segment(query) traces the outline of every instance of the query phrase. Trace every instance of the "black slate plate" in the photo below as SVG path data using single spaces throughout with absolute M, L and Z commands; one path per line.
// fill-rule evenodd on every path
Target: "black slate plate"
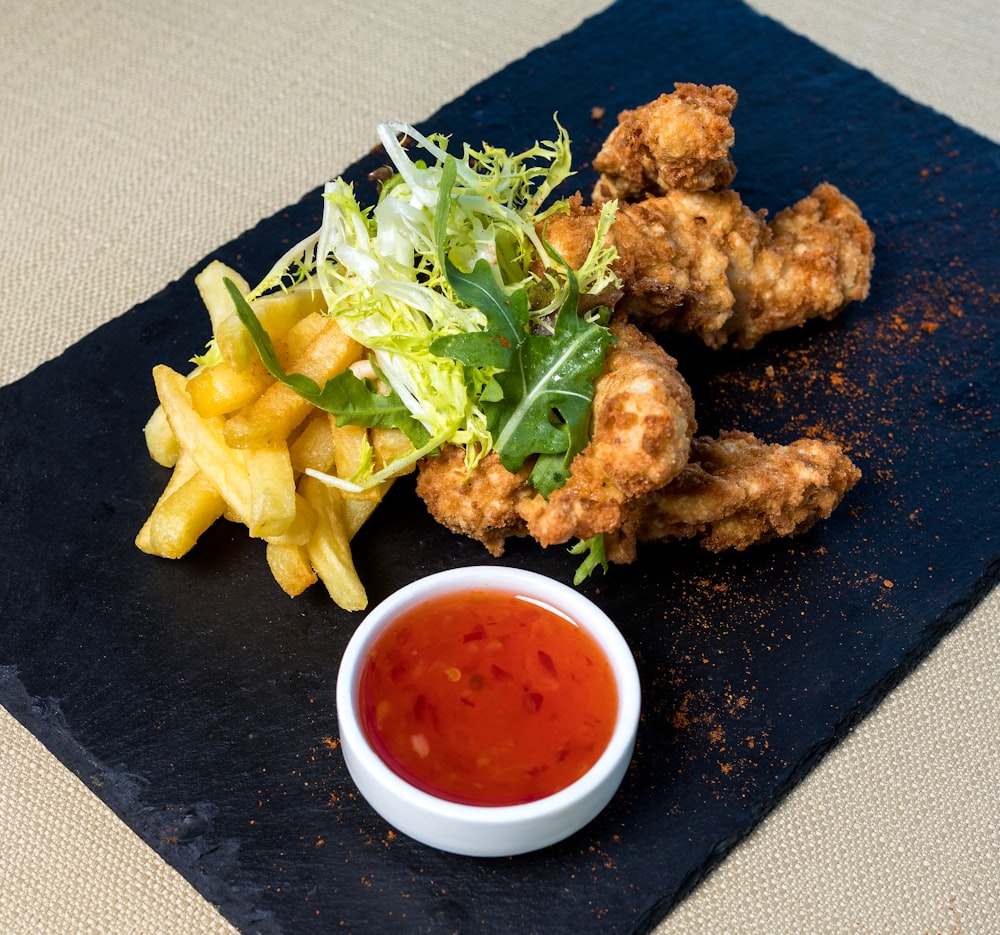
M 718 558 L 686 546 L 656 547 L 584 587 L 617 621 L 636 653 L 646 696 L 636 758 L 618 797 L 591 826 L 557 847 L 517 859 L 476 861 L 436 853 L 393 833 L 354 792 L 335 746 L 334 676 L 341 652 L 356 622 L 315 592 L 289 602 L 269 580 L 259 543 L 222 524 L 182 563 L 150 559 L 131 545 L 166 476 L 145 455 L 140 429 L 154 402 L 149 370 L 158 361 L 181 367 L 207 335 L 190 273 L 0 394 L 0 506 L 4 520 L 0 638 L 0 700 L 244 932 L 379 931 L 644 931 L 661 918 L 976 601 L 997 578 L 997 346 L 997 148 L 732 0 L 665 7 L 627 0 L 488 80 L 436 114 L 426 127 L 516 148 L 548 135 L 555 110 L 574 138 L 577 163 L 590 159 L 612 122 L 594 122 L 592 106 L 614 113 L 652 98 L 679 79 L 737 87 L 737 187 L 751 206 L 776 210 L 827 178 L 857 199 L 877 230 L 878 264 L 872 296 L 831 324 L 815 324 L 743 354 L 709 354 L 685 342 L 670 342 L 695 390 L 703 431 L 737 426 L 781 442 L 816 432 L 845 440 L 865 477 L 830 521 L 801 538 Z M 403 483 L 355 547 L 373 602 L 421 574 L 487 559 L 482 549 L 435 526 Z M 217 252 L 254 280 L 286 243 L 317 222 L 315 192 Z M 503 560 L 569 579 L 576 559 L 520 543 Z M 365 195 L 371 156 L 346 172 Z

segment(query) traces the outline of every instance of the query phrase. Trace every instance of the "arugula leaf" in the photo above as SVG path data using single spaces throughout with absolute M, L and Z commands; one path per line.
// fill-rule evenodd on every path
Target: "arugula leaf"
M 432 346 L 433 353 L 455 357 L 468 367 L 493 367 L 497 371 L 479 398 L 501 463 L 512 472 L 518 471 L 529 457 L 538 455 L 529 482 L 545 496 L 566 483 L 572 458 L 587 445 L 594 381 L 601 371 L 606 350 L 614 338 L 603 324 L 578 316 L 578 294 L 571 288 L 558 314 L 553 334 L 530 334 L 527 329 L 527 299 L 522 289 L 508 298 L 496 284 L 488 270 L 481 270 L 475 280 L 491 300 L 482 309 L 488 316 L 490 331 L 437 339 Z M 466 285 L 472 276 L 461 274 Z
M 414 419 L 398 395 L 392 391 L 385 395 L 375 390 L 370 382 L 359 378 L 348 368 L 325 383 L 321 393 L 322 408 L 336 415 L 338 424 L 360 425 L 371 428 L 396 428 L 402 430 L 416 447 L 422 446 L 431 437 L 423 425 Z
M 496 377 L 504 392 L 504 408 L 491 404 L 484 407 L 500 460 L 507 469 L 515 473 L 532 454 L 540 455 L 529 480 L 545 497 L 567 481 L 572 458 L 586 446 L 595 381 L 601 370 L 607 347 L 615 340 L 604 324 L 581 317 L 578 312 L 579 294 L 575 276 L 567 265 L 568 289 L 557 314 L 553 334 L 524 334 L 514 367 Z
M 465 273 L 444 256 L 444 264 L 447 280 L 459 299 L 471 307 L 477 308 L 485 314 L 489 323 L 489 332 L 468 333 L 457 337 L 485 339 L 507 353 L 509 363 L 510 352 L 520 343 L 526 333 L 529 317 L 529 305 L 526 291 L 521 287 L 509 295 L 498 285 L 489 263 L 484 259 L 478 260 L 470 273 Z
M 449 206 L 456 173 L 455 160 L 448 156 L 442 170 L 440 195 L 435 217 L 435 234 L 440 263 L 444 267 L 448 284 L 461 301 L 480 310 L 487 317 L 487 330 L 437 338 L 431 345 L 433 354 L 455 358 L 466 366 L 496 370 L 479 399 L 501 463 L 512 472 L 518 471 L 529 457 L 538 456 L 529 481 L 545 496 L 567 482 L 571 460 L 587 443 L 594 381 L 601 371 L 606 349 L 614 339 L 602 323 L 579 316 L 579 286 L 573 270 L 546 244 L 547 251 L 566 270 L 567 288 L 551 334 L 533 334 L 529 329 L 529 299 L 523 286 L 508 294 L 498 282 L 489 263 L 480 259 L 468 273 L 457 268 L 445 254 Z
M 508 296 L 497 284 L 487 260 L 478 260 L 471 273 L 464 273 L 445 258 L 445 268 L 448 281 L 460 299 L 468 304 L 476 301 L 475 307 L 487 315 L 488 331 L 468 332 L 436 338 L 429 347 L 434 355 L 456 359 L 468 367 L 502 370 L 509 369 L 527 332 L 529 317 L 529 305 L 526 291 L 522 287 Z
M 448 258 L 446 249 L 452 192 L 457 174 L 457 162 L 449 155 L 443 163 L 438 201 L 435 213 L 434 231 L 439 264 L 445 270 L 446 281 L 458 299 L 470 307 L 479 309 L 486 316 L 488 324 L 486 331 L 460 333 L 436 338 L 429 347 L 434 355 L 451 357 L 470 367 L 486 367 L 505 371 L 510 365 L 516 348 L 523 339 L 529 320 L 529 305 L 526 291 L 522 287 L 509 295 L 499 286 L 490 264 L 484 259 L 477 260 L 470 273 L 463 272 Z
M 488 404 L 484 409 L 501 461 L 508 470 L 516 473 L 531 454 L 563 454 L 567 462 L 585 445 L 594 391 L 593 384 L 601 369 L 606 349 L 613 340 L 607 329 L 596 323 L 589 322 L 573 313 L 559 315 L 554 335 L 528 335 L 520 347 L 515 367 L 496 377 L 504 391 L 503 404 Z
M 404 432 L 416 448 L 428 442 L 429 434 L 424 426 L 414 418 L 395 392 L 383 395 L 376 391 L 369 382 L 356 377 L 352 371 L 346 370 L 329 380 L 321 388 L 311 377 L 298 373 L 287 374 L 280 363 L 269 336 L 238 287 L 227 277 L 224 282 L 233 300 L 237 315 L 249 334 L 265 367 L 271 375 L 320 409 L 335 414 L 339 422 L 370 427 L 397 428 Z

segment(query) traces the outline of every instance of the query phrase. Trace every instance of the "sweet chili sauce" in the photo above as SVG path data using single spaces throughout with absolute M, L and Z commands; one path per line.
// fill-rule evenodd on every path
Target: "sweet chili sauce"
M 617 690 L 610 664 L 592 635 L 549 606 L 510 592 L 481 589 L 439 596 L 406 611 L 384 630 L 372 646 L 358 686 L 362 726 L 372 746 L 392 770 L 415 786 L 438 797 L 465 804 L 497 806 L 524 803 L 550 795 L 577 780 L 597 761 L 610 740 L 617 713 Z

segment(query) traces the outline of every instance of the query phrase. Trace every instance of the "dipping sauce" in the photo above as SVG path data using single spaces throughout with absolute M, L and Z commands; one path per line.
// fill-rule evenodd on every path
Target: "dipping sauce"
M 604 752 L 613 732 L 619 705 L 612 667 L 594 638 L 557 610 L 539 601 L 503 591 L 484 589 L 445 594 L 404 611 L 373 643 L 359 683 L 360 723 L 375 751 L 392 770 L 414 786 L 438 797 L 464 804 L 495 806 L 521 804 L 551 795 L 583 776 Z

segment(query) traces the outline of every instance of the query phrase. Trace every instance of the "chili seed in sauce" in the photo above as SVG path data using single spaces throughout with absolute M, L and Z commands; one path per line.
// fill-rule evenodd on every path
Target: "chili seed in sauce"
M 529 802 L 557 792 L 585 774 L 606 748 L 614 727 L 618 703 L 613 671 L 603 652 L 589 633 L 547 605 L 507 592 L 485 589 L 441 595 L 406 611 L 383 631 L 371 648 L 359 685 L 361 723 L 374 749 L 393 771 L 415 786 L 438 797 L 466 804 L 499 806 Z

